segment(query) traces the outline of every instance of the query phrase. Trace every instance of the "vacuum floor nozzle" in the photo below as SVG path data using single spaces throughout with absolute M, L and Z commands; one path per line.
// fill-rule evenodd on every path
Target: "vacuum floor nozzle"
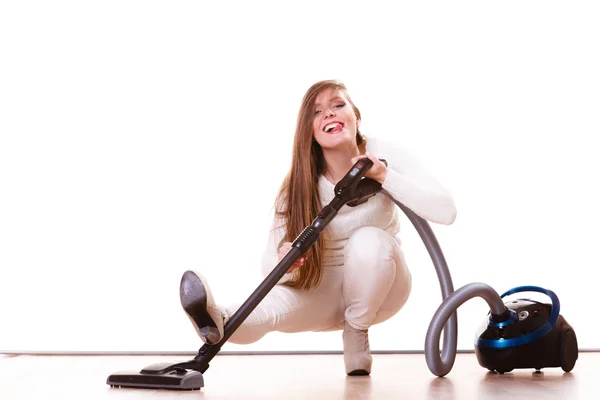
M 152 365 L 139 372 L 125 371 L 116 372 L 107 378 L 107 384 L 116 388 L 135 388 L 156 389 L 179 390 L 200 390 L 204 385 L 204 381 L 202 373 L 198 371 L 179 368 L 165 372 L 159 372 L 165 364 L 156 364 L 156 371 L 152 371 Z

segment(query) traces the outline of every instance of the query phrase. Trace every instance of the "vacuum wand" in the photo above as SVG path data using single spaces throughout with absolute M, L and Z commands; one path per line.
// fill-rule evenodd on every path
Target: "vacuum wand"
M 335 187 L 335 198 L 321 210 L 310 226 L 308 226 L 300 233 L 292 244 L 290 251 L 283 257 L 272 271 L 259 285 L 248 298 L 232 316 L 224 328 L 224 336 L 218 344 L 209 346 L 220 348 L 258 305 L 266 295 L 280 280 L 288 271 L 295 261 L 309 250 L 318 239 L 320 234 L 336 215 L 341 208 L 346 204 L 353 206 L 365 201 L 370 197 L 376 194 L 381 188 L 381 184 L 370 179 L 362 179 L 373 163 L 370 159 L 365 158 L 357 161 L 349 171 Z M 216 353 L 214 349 L 210 349 L 210 353 Z

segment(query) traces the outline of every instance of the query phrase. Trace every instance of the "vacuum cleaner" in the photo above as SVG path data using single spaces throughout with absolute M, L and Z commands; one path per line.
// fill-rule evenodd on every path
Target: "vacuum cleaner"
M 425 338 L 425 358 L 430 371 L 439 378 L 447 375 L 453 367 L 457 348 L 457 309 L 469 299 L 480 296 L 488 303 L 490 310 L 475 340 L 475 351 L 478 362 L 483 367 L 500 374 L 520 368 L 534 368 L 538 371 L 547 367 L 560 367 L 567 372 L 572 370 L 578 357 L 577 339 L 573 329 L 560 314 L 560 302 L 555 292 L 535 286 L 523 286 L 512 289 L 501 295 L 485 283 L 470 283 L 454 291 L 449 269 L 438 242 L 429 224 L 391 196 L 378 181 L 363 177 L 372 165 L 372 160 L 365 158 L 357 161 L 345 176 L 334 187 L 335 197 L 296 238 L 291 249 L 234 314 L 225 326 L 223 339 L 215 345 L 204 344 L 193 359 L 178 363 L 155 363 L 139 371 L 114 373 L 107 378 L 107 384 L 113 387 L 183 390 L 200 390 L 204 385 L 204 373 L 209 367 L 209 363 L 235 331 L 283 276 L 297 259 L 312 247 L 321 233 L 344 205 L 354 207 L 366 202 L 371 197 L 380 192 L 388 196 L 402 209 L 419 234 L 434 264 L 441 288 L 443 300 L 432 319 Z M 551 304 L 524 298 L 504 302 L 503 298 L 520 292 L 538 292 L 550 297 Z M 442 351 L 439 346 L 442 332 L 444 333 Z

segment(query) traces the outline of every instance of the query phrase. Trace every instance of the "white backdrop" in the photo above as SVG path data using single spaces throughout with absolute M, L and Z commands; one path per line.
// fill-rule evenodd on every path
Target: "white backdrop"
M 588 318 L 597 290 L 598 192 L 600 109 L 600 6 L 597 2 L 513 1 L 500 3 L 475 1 L 378 2 L 322 1 L 273 2 L 122 1 L 3 2 L 0 8 L 0 294 L 0 351 L 195 351 L 201 344 L 178 303 L 179 278 L 186 268 L 199 268 L 208 278 L 219 303 L 243 301 L 261 281 L 259 262 L 268 231 L 272 201 L 289 164 L 296 113 L 305 90 L 317 80 L 334 78 L 344 81 L 363 115 L 363 133 L 392 140 L 411 149 L 453 193 L 460 214 L 452 226 L 432 225 L 446 254 L 456 287 L 482 280 L 501 292 L 518 285 L 538 285 L 554 290 L 562 301 L 562 313 L 575 328 L 582 348 L 599 348 L 598 317 Z M 413 276 L 413 294 L 404 309 L 394 319 L 370 329 L 373 350 L 423 350 L 425 332 L 441 298 L 434 271 L 423 245 L 405 216 L 401 236 Z M 270 334 L 252 346 L 225 345 L 224 350 L 341 350 L 341 334 L 335 333 Z M 482 299 L 474 299 L 459 309 L 459 349 L 473 349 L 473 335 L 489 310 Z

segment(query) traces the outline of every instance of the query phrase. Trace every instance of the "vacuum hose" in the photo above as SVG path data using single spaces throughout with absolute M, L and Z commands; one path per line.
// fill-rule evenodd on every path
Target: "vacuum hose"
M 499 294 L 489 285 L 482 283 L 474 283 L 468 284 L 455 291 L 447 264 L 440 246 L 431 228 L 427 222 L 395 199 L 387 191 L 381 191 L 392 199 L 402 210 L 414 226 L 425 246 L 433 262 L 440 283 L 442 294 L 444 300 L 434 315 L 427 332 L 425 342 L 425 358 L 430 371 L 435 375 L 441 377 L 449 373 L 454 364 L 457 348 L 457 317 L 456 310 L 464 303 L 473 297 L 481 297 L 487 302 L 490 308 L 492 321 L 497 322 L 507 321 L 510 317 L 510 312 L 503 302 Z M 440 356 L 439 340 L 443 329 L 444 335 L 444 342 Z

